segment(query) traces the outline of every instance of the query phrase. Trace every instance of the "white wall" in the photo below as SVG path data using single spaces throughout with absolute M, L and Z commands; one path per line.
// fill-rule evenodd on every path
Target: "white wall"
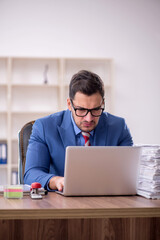
M 115 69 L 114 73 L 115 85 L 115 109 L 114 114 L 125 117 L 134 138 L 135 143 L 160 143 L 160 112 L 159 108 L 160 102 L 160 0 L 99 0 L 63 0 L 59 1 L 55 0 L 0 0 L 0 56 L 40 56 L 63 57 L 104 57 L 113 58 L 115 62 Z

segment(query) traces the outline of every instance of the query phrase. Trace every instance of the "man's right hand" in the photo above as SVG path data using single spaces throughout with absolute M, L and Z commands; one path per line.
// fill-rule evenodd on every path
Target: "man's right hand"
M 64 177 L 56 176 L 54 177 L 52 177 L 49 182 L 49 188 L 54 190 L 58 189 L 58 191 L 62 191 L 64 186 Z

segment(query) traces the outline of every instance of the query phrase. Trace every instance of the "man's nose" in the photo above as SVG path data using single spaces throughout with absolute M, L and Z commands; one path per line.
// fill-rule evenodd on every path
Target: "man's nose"
M 89 113 L 84 117 L 86 121 L 90 122 L 91 121 L 92 121 L 94 117 L 92 116 L 91 112 L 87 112 Z

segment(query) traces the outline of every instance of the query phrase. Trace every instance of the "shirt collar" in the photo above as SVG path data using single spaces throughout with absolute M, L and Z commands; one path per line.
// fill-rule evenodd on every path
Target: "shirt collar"
M 74 130 L 76 135 L 80 134 L 82 131 L 83 130 L 79 129 L 74 120 L 72 115 L 72 111 L 71 113 L 71 122 L 72 120 Z M 94 131 L 94 130 L 93 129 L 90 133 L 93 137 Z

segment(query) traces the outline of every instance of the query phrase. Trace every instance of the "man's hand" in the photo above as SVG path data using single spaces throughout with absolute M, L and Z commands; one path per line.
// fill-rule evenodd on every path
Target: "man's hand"
M 58 189 L 58 191 L 62 191 L 64 186 L 64 177 L 54 176 L 56 177 L 52 177 L 49 182 L 49 188 L 54 190 Z

